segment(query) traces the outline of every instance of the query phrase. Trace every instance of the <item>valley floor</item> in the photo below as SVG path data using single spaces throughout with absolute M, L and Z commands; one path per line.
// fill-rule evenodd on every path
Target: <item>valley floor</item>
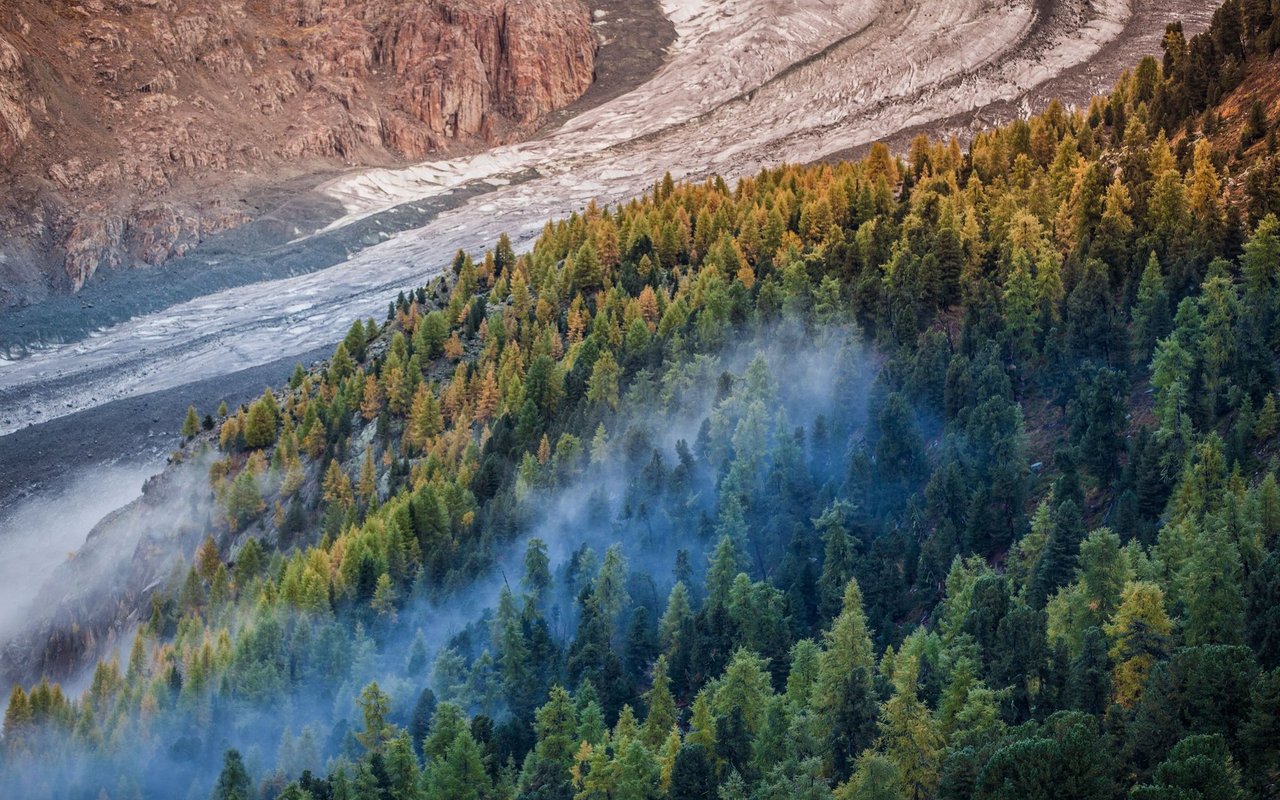
M 340 177 L 325 184 L 291 225 L 342 215 L 323 232 L 255 254 L 241 242 L 242 269 L 229 288 L 202 293 L 199 276 L 187 284 L 191 295 L 160 310 L 145 304 L 124 321 L 14 361 L 0 360 L 0 515 L 19 496 L 53 492 L 67 464 L 108 463 L 121 458 L 162 462 L 188 403 L 205 413 L 222 398 L 234 401 L 282 380 L 294 363 L 328 350 L 356 316 L 382 317 L 391 296 L 441 270 L 457 248 L 477 249 L 507 230 L 519 244 L 530 240 L 545 222 L 594 202 L 614 203 L 644 192 L 669 169 L 677 178 L 738 177 L 777 163 L 814 161 L 886 138 L 896 141 L 919 130 L 959 133 L 1025 112 L 1053 96 L 1081 104 L 1144 53 L 1157 51 L 1165 23 L 1180 17 L 1190 33 L 1205 27 L 1214 4 L 1209 0 L 1167 0 L 1135 7 L 1125 0 L 973 0 L 944 4 L 913 0 L 844 3 L 819 0 L 665 0 L 665 10 L 677 36 L 661 66 L 643 64 L 642 45 L 660 40 L 652 25 L 606 16 L 602 31 L 631 29 L 624 57 L 633 69 L 657 67 L 649 82 L 627 88 L 615 71 L 572 111 L 575 115 L 537 140 L 466 158 Z M 69 307 L 58 313 L 94 319 L 95 309 Z M 190 268 L 197 273 L 208 251 L 196 251 Z M 130 275 L 134 292 L 153 276 Z

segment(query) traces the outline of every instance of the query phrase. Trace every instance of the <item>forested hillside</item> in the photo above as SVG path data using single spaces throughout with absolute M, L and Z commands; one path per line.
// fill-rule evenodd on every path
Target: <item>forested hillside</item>
M 1280 28 L 1265 0 L 1233 1 L 1191 42 L 1171 25 L 1164 59 L 1144 59 L 1110 94 L 1079 113 L 1058 106 L 960 144 L 917 139 L 904 160 L 877 145 L 862 161 L 771 170 L 737 184 L 662 182 L 644 199 L 550 223 L 528 254 L 516 255 L 505 237 L 484 255 L 457 254 L 451 276 L 397 297 L 383 321 L 356 322 L 329 362 L 241 409 L 191 410 L 178 460 L 206 468 L 216 507 L 204 542 L 156 593 L 130 652 L 100 665 L 78 699 L 49 683 L 12 690 L 5 721 L 0 783 L 11 797 L 455 800 L 703 800 L 1132 798 L 1138 800 L 1280 797 L 1280 510 L 1277 390 L 1280 330 L 1280 200 L 1273 56 Z

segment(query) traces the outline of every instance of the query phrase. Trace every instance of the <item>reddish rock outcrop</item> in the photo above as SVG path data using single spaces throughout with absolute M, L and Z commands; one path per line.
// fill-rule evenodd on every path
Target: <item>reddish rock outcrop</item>
M 0 306 L 53 290 L 80 288 L 99 268 L 157 264 L 186 251 L 205 236 L 250 218 L 237 202 L 251 190 L 278 179 L 346 166 L 394 164 L 445 151 L 474 149 L 516 139 L 532 130 L 543 116 L 574 101 L 592 81 L 596 41 L 582 0 L 12 0 L 0 6 L 0 179 L 8 189 L 0 193 Z

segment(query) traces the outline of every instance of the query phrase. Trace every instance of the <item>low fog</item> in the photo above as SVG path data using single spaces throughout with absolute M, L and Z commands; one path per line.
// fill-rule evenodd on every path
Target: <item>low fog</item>
M 144 770 L 144 793 L 204 794 L 220 766 L 223 748 L 239 748 L 257 780 L 273 773 L 292 780 L 300 768 L 323 769 L 342 753 L 359 718 L 355 700 L 362 687 L 374 679 L 392 697 L 392 718 L 404 725 L 421 690 L 432 686 L 440 700 L 449 699 L 449 675 L 432 674 L 442 652 L 451 647 L 454 660 L 486 662 L 494 656 L 488 625 L 504 585 L 520 597 L 525 547 L 534 536 L 546 543 L 553 583 L 540 602 L 552 636 L 563 647 L 573 637 L 579 611 L 575 599 L 615 543 L 623 555 L 630 604 L 655 620 L 663 613 L 675 576 L 676 556 L 684 550 L 697 596 L 723 513 L 717 500 L 722 490 L 737 495 L 769 472 L 777 445 L 794 440 L 818 483 L 841 484 L 849 445 L 860 438 L 875 372 L 874 360 L 856 344 L 856 332 L 838 328 L 810 331 L 782 328 L 729 344 L 718 356 L 694 356 L 669 375 L 638 375 L 623 392 L 622 410 L 604 419 L 608 440 L 603 452 L 592 459 L 592 433 L 579 431 L 586 457 L 576 473 L 557 479 L 554 486 L 517 487 L 524 522 L 514 538 L 494 543 L 491 570 L 441 601 L 414 600 L 399 610 L 397 622 L 372 639 L 362 632 L 347 641 L 344 675 L 318 693 L 300 686 L 261 705 L 237 701 L 174 741 L 140 744 L 115 758 Z M 6 639 L 40 585 L 102 516 L 136 498 L 150 469 L 139 464 L 73 480 L 59 497 L 27 503 L 5 521 L 0 545 Z M 134 513 L 118 516 L 108 528 L 129 524 L 134 535 L 170 539 L 194 547 L 202 535 L 198 521 L 208 511 L 207 466 L 166 472 L 167 490 L 150 491 L 145 521 Z M 765 536 L 747 499 L 745 532 L 739 543 L 751 579 L 767 579 L 779 556 L 756 541 Z M 686 494 L 645 493 L 645 469 L 669 473 L 680 464 L 683 449 L 688 466 Z M 300 615 L 277 610 L 286 631 L 306 626 L 318 638 L 330 627 L 356 625 L 342 614 Z M 102 567 L 117 570 L 83 597 L 107 598 L 120 581 L 136 580 L 115 553 Z M 315 749 L 307 760 L 289 754 L 290 742 L 305 731 Z M 468 704 L 468 711 L 502 718 L 507 710 L 499 706 Z M 412 650 L 426 645 L 426 667 L 410 668 Z M 78 769 L 94 775 L 105 766 L 93 756 Z M 150 564 L 151 575 L 164 575 L 161 563 Z M 128 641 L 118 641 L 115 651 L 127 654 Z M 820 416 L 825 436 L 812 435 Z M 165 560 L 185 557 L 171 549 Z
M 0 517 L 0 648 L 22 629 L 23 624 L 30 616 L 30 605 L 59 565 L 63 564 L 84 544 L 91 529 L 107 515 L 141 496 L 143 483 L 162 466 L 152 463 L 128 463 L 88 468 L 72 473 L 56 490 L 19 500 Z

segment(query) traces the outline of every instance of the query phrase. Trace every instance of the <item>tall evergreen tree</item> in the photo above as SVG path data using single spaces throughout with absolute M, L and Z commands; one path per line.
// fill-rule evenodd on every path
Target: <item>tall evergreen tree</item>
M 877 706 L 873 681 L 875 662 L 860 589 L 856 580 L 850 580 L 845 590 L 842 609 L 824 637 L 824 649 L 819 659 L 818 674 L 812 697 L 812 708 L 825 737 L 824 752 L 828 774 L 839 779 L 847 776 L 857 756 L 871 743 Z
M 1034 607 L 1042 607 L 1052 593 L 1058 588 L 1068 583 L 1074 574 L 1080 545 L 1085 536 L 1084 524 L 1078 507 L 1068 500 L 1060 503 L 1054 513 L 1052 529 L 1035 565 L 1028 591 L 1028 602 Z

